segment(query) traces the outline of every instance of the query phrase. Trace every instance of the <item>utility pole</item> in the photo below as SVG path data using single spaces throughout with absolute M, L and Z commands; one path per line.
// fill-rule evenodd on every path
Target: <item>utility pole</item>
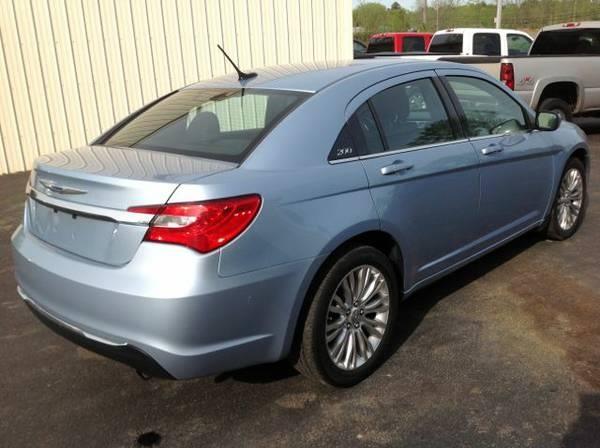
M 502 0 L 497 0 L 497 5 L 496 24 L 496 28 L 501 28 L 502 10 Z
M 422 20 L 424 25 L 428 24 L 427 23 L 427 0 L 423 0 L 423 5 Z

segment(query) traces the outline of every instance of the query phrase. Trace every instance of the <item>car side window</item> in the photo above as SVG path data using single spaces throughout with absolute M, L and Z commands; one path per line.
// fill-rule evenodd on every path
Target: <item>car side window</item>
M 351 158 L 358 156 L 362 154 L 384 152 L 384 146 L 374 117 L 368 103 L 363 103 L 345 124 L 337 138 L 329 154 L 328 160 L 333 161 Z
M 347 122 L 342 129 L 331 150 L 328 159 L 330 161 L 340 160 L 358 156 L 358 150 L 354 142 L 351 131 L 351 126 L 350 122 Z
M 497 33 L 475 33 L 473 37 L 473 55 L 481 55 L 498 56 L 501 54 L 501 50 L 500 35 Z
M 445 108 L 431 79 L 421 79 L 401 84 L 387 89 L 375 95 L 370 99 L 378 120 L 389 151 L 415 146 L 437 143 L 454 140 L 454 134 Z
M 468 136 L 473 137 L 520 132 L 528 129 L 527 120 L 524 110 L 518 103 L 499 87 L 489 82 L 476 78 L 461 76 L 447 76 L 448 83 L 458 99 L 465 115 Z
M 356 125 L 354 129 L 356 130 L 356 139 L 363 149 L 363 153 L 368 154 L 383 152 L 385 148 L 374 116 L 368 103 L 364 103 L 357 110 L 354 115 Z
M 531 46 L 532 42 L 528 37 L 522 35 L 516 34 L 508 34 L 508 51 L 509 55 L 527 55 Z

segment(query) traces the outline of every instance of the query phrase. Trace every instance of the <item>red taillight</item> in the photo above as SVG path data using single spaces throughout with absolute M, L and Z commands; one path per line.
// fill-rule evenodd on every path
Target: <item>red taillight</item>
M 564 27 L 576 27 L 580 26 L 580 22 L 569 22 L 562 25 Z
M 150 241 L 183 245 L 203 253 L 210 252 L 223 246 L 234 239 L 246 229 L 258 213 L 261 203 L 261 198 L 258 194 L 238 197 L 190 203 L 179 203 L 151 206 L 142 206 L 130 207 L 128 211 L 136 213 L 155 214 L 144 239 Z
M 508 87 L 512 90 L 514 90 L 515 86 L 514 72 L 513 63 L 501 63 L 500 72 L 500 81 L 504 83 Z

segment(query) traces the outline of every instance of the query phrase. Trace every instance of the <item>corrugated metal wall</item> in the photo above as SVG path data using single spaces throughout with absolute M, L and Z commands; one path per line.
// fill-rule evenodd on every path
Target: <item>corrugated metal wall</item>
M 0 174 L 28 169 L 39 155 L 85 144 L 132 111 L 159 96 L 184 85 L 232 71 L 215 46 L 220 42 L 243 68 L 298 62 L 345 59 L 352 58 L 352 33 L 351 0 L 0 0 Z

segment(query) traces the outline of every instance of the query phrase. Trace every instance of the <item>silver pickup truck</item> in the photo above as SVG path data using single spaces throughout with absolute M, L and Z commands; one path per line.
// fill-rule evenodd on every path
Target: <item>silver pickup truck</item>
M 541 29 L 533 43 L 527 56 L 490 57 L 438 57 L 437 59 L 451 60 L 477 66 L 499 79 L 516 92 L 536 110 L 554 111 L 567 120 L 571 120 L 573 116 L 600 111 L 600 21 L 593 22 L 574 22 L 548 26 Z

